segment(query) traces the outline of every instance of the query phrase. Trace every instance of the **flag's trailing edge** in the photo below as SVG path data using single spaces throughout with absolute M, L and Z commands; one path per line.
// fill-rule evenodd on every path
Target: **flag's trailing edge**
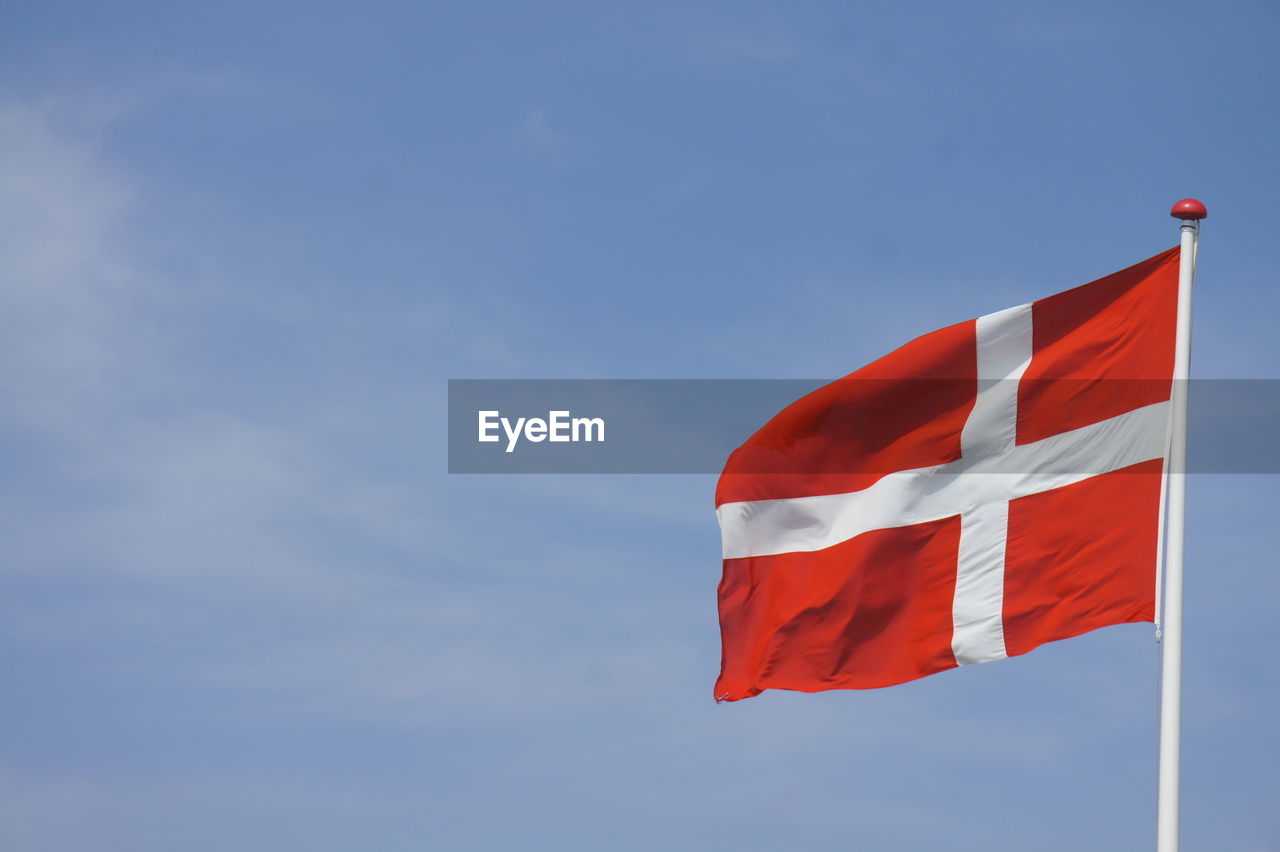
M 716 700 L 738 700 L 774 688 L 808 691 L 889 686 L 963 665 L 1023 654 L 1042 644 L 1115 623 L 1154 621 L 1161 499 L 1175 348 L 1179 249 L 1175 248 L 1108 277 L 1041 300 L 932 332 L 789 405 L 729 457 L 715 493 L 724 557 L 719 603 L 723 655 Z

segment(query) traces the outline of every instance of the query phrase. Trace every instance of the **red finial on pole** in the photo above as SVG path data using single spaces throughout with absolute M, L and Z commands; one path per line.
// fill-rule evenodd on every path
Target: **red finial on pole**
M 1198 220 L 1207 218 L 1207 210 L 1204 204 L 1198 200 L 1190 198 L 1186 198 L 1179 201 L 1174 204 L 1171 210 L 1170 215 L 1176 218 L 1187 220 Z

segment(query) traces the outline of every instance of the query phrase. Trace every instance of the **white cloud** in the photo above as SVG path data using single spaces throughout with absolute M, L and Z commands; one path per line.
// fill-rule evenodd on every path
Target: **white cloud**
M 117 320 L 136 292 L 118 249 L 122 231 L 117 224 L 128 214 L 133 198 L 125 181 L 102 162 L 90 144 L 69 140 L 54 129 L 46 111 L 19 105 L 0 106 L 0 142 L 7 154 L 0 162 L 0 230 L 5 248 L 0 254 L 0 296 L 5 303 L 0 322 L 0 396 L 9 416 L 46 426 L 69 425 L 73 408 L 103 394 L 108 373 L 116 369 L 130 347 L 131 338 L 117 334 Z
M 660 652 L 649 637 L 620 637 L 581 647 L 573 635 L 597 635 L 641 605 L 623 602 L 589 616 L 531 584 L 530 577 L 595 576 L 624 568 L 616 553 L 598 540 L 522 547 L 515 530 L 543 522 L 515 507 L 578 509 L 689 526 L 652 483 L 621 491 L 602 482 L 557 480 L 509 482 L 498 495 L 484 483 L 445 479 L 436 461 L 444 395 L 403 386 L 403 376 L 367 371 L 356 384 L 323 375 L 302 390 L 246 365 L 206 364 L 184 341 L 204 333 L 217 282 L 188 293 L 147 262 L 178 249 L 146 242 L 133 215 L 154 203 L 80 131 L 63 130 L 48 109 L 11 105 L 0 111 L 0 131 L 9 154 L 0 165 L 0 186 L 9 202 L 0 221 L 4 269 L 0 379 L 14 452 L 26 455 L 27 474 L 0 487 L 0 502 L 11 530 L 1 582 L 40 585 L 47 593 L 2 604 L 4 630 L 26 645 L 76 647 L 87 665 L 109 667 L 115 676 L 205 690 L 223 712 L 422 724 L 434 719 L 547 714 L 573 692 L 586 705 L 610 694 L 591 684 L 603 653 L 615 683 L 651 684 L 660 660 L 688 660 L 690 650 L 674 639 Z M 483 333 L 483 321 L 425 295 L 442 335 L 463 324 L 468 341 Z M 259 308 L 263 322 L 318 322 L 322 317 L 278 294 Z M 373 318 L 383 331 L 423 322 L 417 305 Z M 211 388 L 250 382 L 248 401 Z M 710 511 L 700 499 L 697 521 L 715 541 Z M 512 644 L 510 625 L 519 625 L 526 641 Z M 495 537 L 495 506 L 508 513 Z M 387 469 L 376 454 L 407 460 Z

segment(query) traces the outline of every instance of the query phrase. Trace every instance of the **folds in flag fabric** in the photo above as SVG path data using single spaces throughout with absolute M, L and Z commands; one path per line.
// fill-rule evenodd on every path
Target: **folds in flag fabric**
M 724 556 L 719 605 L 723 653 L 716 700 L 738 700 L 774 688 L 808 691 L 889 686 L 963 665 L 1023 654 L 1042 644 L 1113 624 L 1154 620 L 1176 329 L 1179 250 L 1175 248 L 1113 275 L 1060 294 L 926 334 L 864 368 L 813 392 L 785 408 L 729 457 L 715 493 Z

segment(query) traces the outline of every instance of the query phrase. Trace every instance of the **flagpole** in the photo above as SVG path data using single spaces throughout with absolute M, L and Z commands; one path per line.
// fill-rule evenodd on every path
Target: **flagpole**
M 1180 220 L 1180 259 L 1174 372 L 1171 392 L 1172 414 L 1170 454 L 1168 465 L 1168 509 L 1162 628 L 1162 671 L 1157 830 L 1157 852 L 1179 852 L 1179 815 L 1184 528 L 1186 500 L 1187 384 L 1189 371 L 1193 289 L 1200 220 L 1208 216 L 1203 203 L 1193 199 L 1183 199 L 1173 206 L 1170 214 Z

